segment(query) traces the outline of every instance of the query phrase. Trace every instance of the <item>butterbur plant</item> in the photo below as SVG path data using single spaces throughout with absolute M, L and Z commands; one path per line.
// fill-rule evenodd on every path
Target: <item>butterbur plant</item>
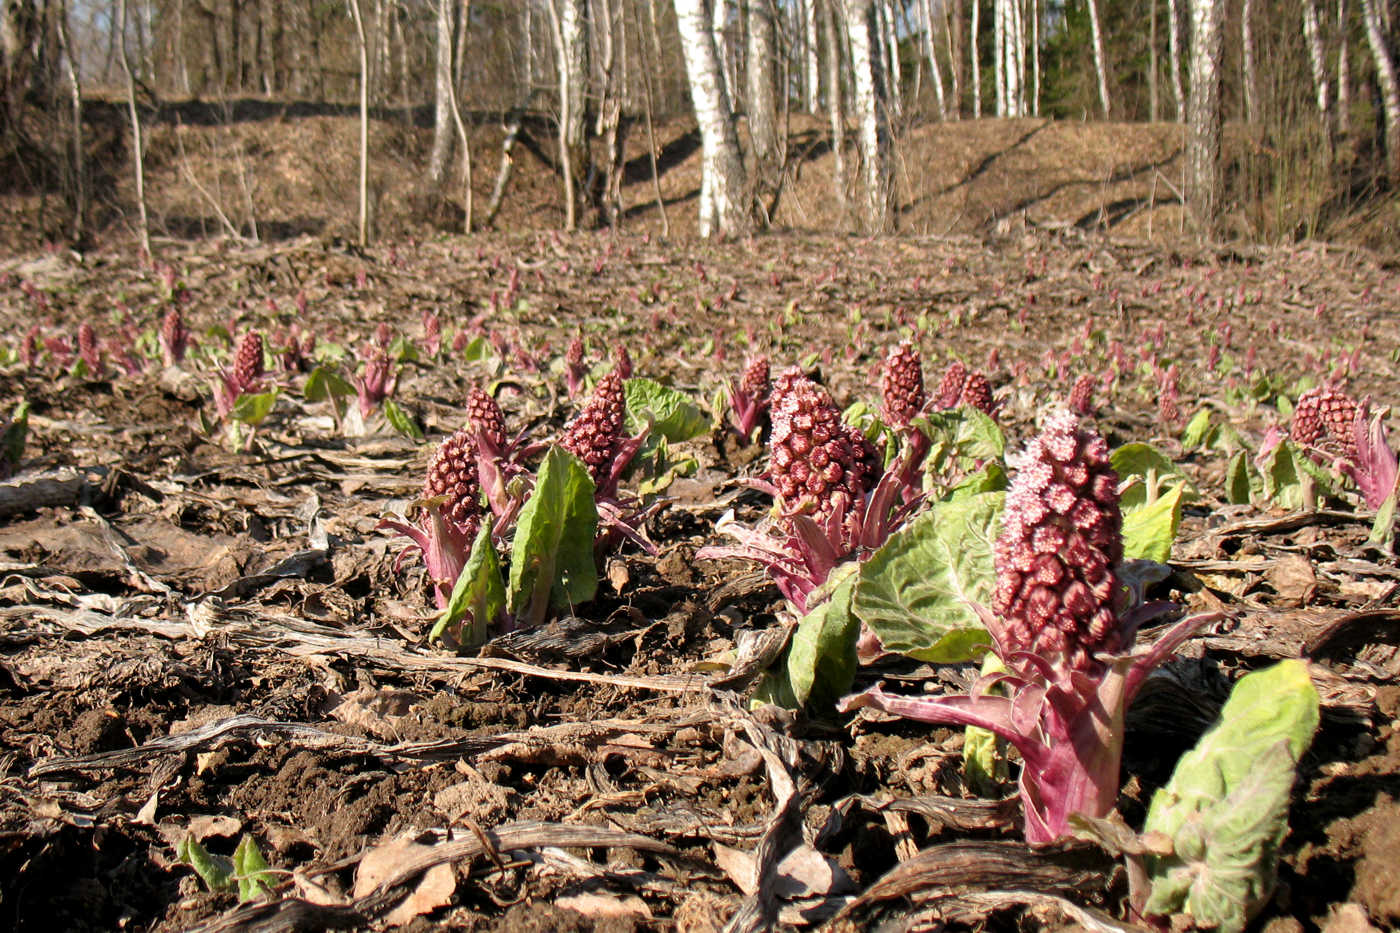
M 738 546 L 704 547 L 697 556 L 708 559 L 737 558 L 760 562 L 797 615 L 804 615 L 814 606 L 813 596 L 842 562 L 867 555 L 880 546 L 917 505 L 917 500 L 901 503 L 904 486 L 898 470 L 877 473 L 878 454 L 858 428 L 844 422 L 827 392 L 792 366 L 774 381 L 771 397 L 770 463 L 766 479 L 752 484 L 774 495 L 777 515 L 752 528 L 722 521 L 720 528 L 738 540 Z
M 159 339 L 164 366 L 178 366 L 184 360 L 189 344 L 189 333 L 184 323 L 182 315 L 178 307 L 172 307 L 163 317 L 159 335 Z
M 409 538 L 413 543 L 400 554 L 396 566 L 400 566 L 408 554 L 417 549 L 423 558 L 437 607 L 445 609 L 450 594 L 466 562 L 481 525 L 480 488 L 474 439 L 471 430 L 461 429 L 443 441 L 430 462 L 421 497 L 417 503 L 422 512 L 417 524 L 386 518 L 379 527 L 391 529 Z
M 1325 385 L 1310 389 L 1301 395 L 1294 410 L 1288 436 L 1317 463 L 1331 461 L 1336 469 L 1354 483 L 1366 506 L 1371 509 L 1381 509 L 1389 500 L 1393 504 L 1397 475 L 1397 456 L 1388 443 L 1384 425 L 1385 409 L 1372 412 L 1369 398 L 1358 403 L 1335 385 Z
M 579 459 L 587 468 L 596 488 L 596 497 L 600 499 L 614 498 L 621 478 L 643 443 L 645 436 L 627 437 L 624 430 L 626 403 L 621 372 L 614 369 L 600 379 L 592 395 L 579 415 L 568 424 L 559 442 L 559 446 Z
M 220 371 L 214 384 L 215 405 L 219 419 L 227 423 L 229 441 L 235 448 L 252 441 L 251 433 L 244 439 L 239 425 L 254 428 L 264 420 L 275 405 L 278 393 L 275 387 L 265 391 L 259 391 L 266 380 L 262 334 L 250 330 L 240 341 L 231 364 Z
M 731 417 L 731 426 L 737 435 L 747 442 L 753 438 L 754 433 L 768 413 L 771 387 L 769 358 L 763 353 L 749 358 L 737 383 L 731 377 L 727 381 L 727 387 Z
M 360 355 L 364 365 L 361 373 L 354 378 L 353 383 L 356 389 L 359 408 L 362 418 L 368 418 L 370 414 L 394 392 L 398 378 L 394 365 L 383 344 L 376 342 L 363 345 Z
M 1177 622 L 1144 653 L 1130 654 L 1138 625 L 1169 607 L 1136 605 L 1118 567 L 1122 554 L 1122 521 L 1115 475 L 1104 439 L 1080 425 L 1074 414 L 1062 410 L 1049 416 L 1040 435 L 1031 441 L 1008 491 L 994 551 L 996 586 L 992 609 L 979 612 L 1006 671 L 981 677 L 965 697 L 907 697 L 890 694 L 878 687 L 844 699 L 842 709 L 869 707 L 926 722 L 984 728 L 1013 745 L 1022 757 L 1020 785 L 1025 837 L 1032 845 L 1049 844 L 1067 833 L 1071 814 L 1105 817 L 1116 805 L 1126 709 L 1150 672 L 1166 660 L 1193 631 L 1211 618 L 1202 615 Z M 986 690 L 999 684 L 1005 695 L 989 695 Z
M 575 336 L 570 342 L 567 348 L 564 360 L 564 368 L 567 392 L 570 398 L 576 397 L 583 388 L 587 371 L 584 342 L 581 337 Z

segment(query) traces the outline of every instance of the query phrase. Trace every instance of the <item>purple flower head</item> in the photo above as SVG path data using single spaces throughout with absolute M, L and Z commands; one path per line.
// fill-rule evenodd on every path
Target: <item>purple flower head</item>
M 189 333 L 183 321 L 182 314 L 178 308 L 171 308 L 164 316 L 160 331 L 160 341 L 164 365 L 169 366 L 177 365 L 183 361 L 189 345 Z
M 901 429 L 909 426 L 911 420 L 922 411 L 926 402 L 922 363 L 918 350 L 911 341 L 905 340 L 890 351 L 884 362 L 881 373 L 882 413 L 884 420 L 892 426 Z
M 769 479 L 777 491 L 783 513 L 809 512 L 819 519 L 862 499 L 867 489 L 877 456 L 869 441 L 858 430 L 842 421 L 841 415 L 826 391 L 808 378 L 795 366 L 778 375 L 770 396 L 772 431 L 770 438 Z

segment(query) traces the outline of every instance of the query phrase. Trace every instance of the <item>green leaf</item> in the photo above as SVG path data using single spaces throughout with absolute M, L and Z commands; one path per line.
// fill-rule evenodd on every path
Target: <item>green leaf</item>
M 999 460 L 1004 457 L 1006 444 L 1004 434 L 995 420 L 981 410 L 968 406 L 964 406 L 957 410 L 958 419 L 955 440 L 960 455 L 977 460 Z
M 1169 560 L 1172 545 L 1181 521 L 1181 507 L 1184 485 L 1176 485 L 1149 504 L 1123 509 L 1122 535 L 1124 559 L 1146 559 L 1164 563 Z
M 22 400 L 16 405 L 11 418 L 11 423 L 7 425 L 0 439 L 0 459 L 12 466 L 18 466 L 22 460 L 28 431 L 28 420 L 31 404 L 26 400 Z
M 231 419 L 251 426 L 255 426 L 261 423 L 273 409 L 278 397 L 278 389 L 274 388 L 266 392 L 241 394 L 236 401 L 229 415 Z
M 178 861 L 191 866 L 210 892 L 230 889 L 233 883 L 234 865 L 229 859 L 211 854 L 192 836 L 187 836 L 176 846 L 176 857 Z
M 963 755 L 964 759 L 964 773 L 967 784 L 974 792 L 982 796 L 995 796 L 998 786 L 1006 781 L 1008 776 L 1008 763 L 1006 753 L 1006 742 L 990 731 L 976 726 L 966 726 L 964 733 Z M 1003 672 L 1007 670 L 1003 662 L 994 653 L 988 652 L 982 662 L 981 675 Z M 1003 687 L 993 686 L 986 693 L 1006 693 Z
M 403 335 L 399 334 L 394 336 L 386 352 L 389 357 L 399 363 L 419 360 L 418 346 Z
M 563 608 L 592 599 L 598 581 L 592 553 L 598 518 L 593 498 L 595 486 L 583 462 L 555 445 L 551 447 L 541 463 L 534 491 L 520 512 L 512 549 L 508 599 L 510 611 L 530 625 L 540 624 L 549 606 Z
M 626 403 L 626 422 L 628 433 L 636 435 L 650 424 L 653 431 L 673 443 L 689 440 L 709 431 L 709 422 L 699 407 L 690 401 L 685 394 L 646 378 L 625 379 L 624 388 Z
M 459 647 L 471 647 L 484 643 L 490 635 L 489 627 L 505 609 L 506 597 L 499 558 L 492 540 L 493 516 L 487 514 L 474 542 L 468 559 L 455 583 L 447 604 L 429 635 L 430 640 L 439 640 L 449 631 Z
M 270 870 L 256 843 L 250 835 L 244 833 L 234 853 L 232 862 L 234 875 L 238 884 L 240 902 L 249 901 L 270 890 L 275 880 L 275 876 Z
M 1393 539 L 1397 504 L 1397 495 L 1400 491 L 1394 488 L 1389 495 L 1383 502 L 1377 512 L 1368 540 L 1369 544 L 1383 544 Z
M 1319 723 L 1319 700 L 1304 661 L 1288 660 L 1240 679 L 1221 711 L 1218 724 L 1180 760 L 1168 785 L 1154 793 L 1143 833 L 1161 833 L 1173 842 L 1173 855 L 1145 860 L 1151 889 L 1144 910 L 1149 916 L 1189 915 L 1196 927 L 1216 927 L 1227 933 L 1239 933 L 1268 898 L 1275 883 L 1280 847 L 1287 830 L 1287 810 L 1297 762 L 1310 743 Z
M 1215 432 L 1212 422 L 1211 413 L 1208 408 L 1202 408 L 1192 418 L 1184 430 L 1181 443 L 1185 449 L 1191 450 L 1210 445 L 1214 439 Z
M 338 373 L 324 366 L 318 366 L 308 375 L 303 388 L 303 397 L 310 402 L 318 402 L 355 395 L 356 391 L 355 387 Z
M 1120 477 L 1125 479 L 1131 476 L 1139 476 L 1146 477 L 1154 474 L 1160 479 L 1170 477 L 1184 477 L 1181 469 L 1160 451 L 1148 444 L 1140 442 L 1132 442 L 1121 446 L 1110 453 L 1110 464 Z
M 1248 504 L 1251 500 L 1251 482 L 1248 452 L 1244 450 L 1238 450 L 1231 457 L 1226 467 L 1225 480 L 1225 492 L 1227 501 L 1231 504 Z
M 462 350 L 462 359 L 469 363 L 485 361 L 492 356 L 492 348 L 484 336 L 476 336 Z
M 411 440 L 418 441 L 423 439 L 424 434 L 412 417 L 390 398 L 382 401 L 383 412 L 388 423 L 401 435 Z
M 872 628 L 887 649 L 927 661 L 947 663 L 968 660 L 990 640 L 972 606 L 990 603 L 995 585 L 992 545 L 1002 506 L 1003 493 L 993 492 L 934 503 L 928 510 L 896 533 L 862 566 L 853 601 L 854 614 Z
M 836 583 L 829 597 L 807 613 L 799 623 L 793 635 L 787 658 L 786 673 L 792 697 L 798 707 L 809 702 L 816 709 L 830 710 L 838 699 L 849 691 L 858 664 L 856 647 L 860 626 L 850 608 L 857 578 L 856 565 L 852 563 L 836 570 L 824 586 Z

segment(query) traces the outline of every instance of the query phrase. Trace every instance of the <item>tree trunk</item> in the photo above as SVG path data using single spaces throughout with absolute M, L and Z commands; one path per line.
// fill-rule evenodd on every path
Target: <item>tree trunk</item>
M 359 199 L 358 237 L 361 246 L 369 246 L 368 152 L 369 59 L 367 39 L 359 0 L 348 0 L 356 32 L 359 56 L 359 106 L 360 114 L 358 190 Z
M 1241 15 L 1241 33 L 1243 94 L 1245 109 L 1245 121 L 1250 124 L 1256 124 L 1259 120 L 1257 80 L 1255 65 L 1255 46 L 1253 28 L 1253 18 L 1254 0 L 1243 0 Z
M 1350 135 L 1350 79 L 1349 42 L 1350 30 L 1346 0 L 1337 0 L 1336 21 L 1336 31 L 1339 38 L 1337 62 L 1336 116 L 1338 136 Z
M 1323 36 L 1321 32 L 1316 0 L 1303 0 L 1302 16 L 1304 37 L 1308 52 L 1318 113 L 1330 131 L 1332 124 L 1330 81 Z
M 1186 199 L 1188 208 L 1200 233 L 1207 238 L 1215 237 L 1222 202 L 1220 72 L 1223 49 L 1224 0 L 1192 0 L 1192 24 L 1191 73 L 1188 120 Z
M 133 136 L 132 143 L 134 174 L 139 223 L 138 229 L 142 252 L 148 261 L 151 257 L 149 227 L 144 187 L 144 166 L 141 124 L 135 98 L 135 81 L 126 47 L 127 0 L 119 0 L 117 41 L 120 64 L 126 80 L 127 101 Z
M 1168 0 L 1169 34 L 1169 64 L 1170 75 L 1176 109 L 1176 123 L 1186 123 L 1186 99 L 1181 78 L 1182 74 L 1181 52 L 1182 40 L 1182 11 L 1179 4 L 1182 0 Z
M 454 96 L 453 77 L 453 0 L 439 0 L 436 4 L 435 32 L 434 101 L 434 128 L 428 174 L 430 187 L 435 191 L 440 190 L 445 176 L 453 145 L 452 102 Z
M 1362 15 L 1369 45 L 1376 67 L 1377 81 L 1380 86 L 1383 108 L 1387 173 L 1392 187 L 1400 187 L 1400 90 L 1395 61 L 1387 42 L 1386 34 L 1376 0 L 1362 0 Z
M 1108 88 L 1107 77 L 1107 70 L 1100 24 L 1097 0 L 1087 0 L 1090 19 L 1095 69 L 1097 79 L 1099 99 L 1103 114 L 1107 118 L 1111 113 L 1111 105 Z
M 725 97 L 733 110 L 734 103 L 733 99 L 738 89 L 733 70 L 734 66 L 728 28 L 729 12 L 731 8 L 731 0 L 712 0 L 710 27 L 719 68 L 718 74 L 725 91 Z
M 57 14 L 58 37 L 70 94 L 70 103 L 72 123 L 73 173 L 73 220 L 72 235 L 74 240 L 82 240 L 86 231 L 86 208 L 87 204 L 86 161 L 82 129 L 82 90 L 74 58 L 68 22 L 69 12 L 66 2 L 60 4 Z
M 961 74 L 962 70 L 961 41 L 962 3 L 945 1 L 942 5 L 944 13 L 944 29 L 947 55 L 950 65 L 951 81 L 951 103 L 949 114 L 952 119 L 959 119 L 961 115 Z
M 878 32 L 882 54 L 880 59 L 884 76 L 884 98 L 890 118 L 898 120 L 903 112 L 903 95 L 901 83 L 902 68 L 900 63 L 899 46 L 891 0 L 877 0 L 873 5 L 877 15 Z
M 805 111 L 815 116 L 820 110 L 820 73 L 818 28 L 816 4 L 820 0 L 799 0 L 804 40 L 803 49 L 804 97 Z
M 1149 40 L 1148 44 L 1149 54 L 1148 88 L 1149 92 L 1149 122 L 1158 122 L 1160 115 L 1159 72 L 1160 67 L 1157 42 L 1158 0 L 1149 0 Z
M 948 118 L 948 109 L 945 97 L 945 88 L 937 58 L 932 11 L 932 0 L 919 0 L 919 13 L 924 29 L 923 35 L 924 49 L 934 86 L 939 119 L 945 122 Z
M 588 31 L 583 0 L 550 0 L 551 27 L 553 31 L 560 97 L 559 140 L 559 154 L 564 186 L 566 230 L 577 229 L 577 183 L 584 175 L 585 112 L 585 84 L 588 73 Z
M 673 0 L 691 94 L 702 142 L 702 186 L 699 210 L 699 234 L 703 237 L 732 237 L 747 234 L 751 228 L 750 212 L 743 198 L 747 186 L 731 109 L 714 40 L 713 23 L 706 21 L 704 0 Z
M 993 0 L 993 65 L 995 92 L 995 115 L 999 118 L 1007 117 L 1006 98 L 1006 74 L 1005 70 L 1006 52 L 1006 36 L 1005 32 L 1007 0 Z
M 777 58 L 777 46 L 773 7 L 770 0 L 748 0 L 748 53 L 746 65 L 747 87 L 747 111 L 749 131 L 754 151 L 756 171 L 764 179 L 771 173 L 778 150 L 778 137 L 776 88 L 773 65 Z
M 463 220 L 462 233 L 471 234 L 474 221 L 474 201 L 472 183 L 472 155 L 470 142 L 459 108 L 453 76 L 453 50 L 449 39 L 445 68 L 448 75 L 447 85 L 449 96 L 448 102 L 462 152 L 461 167 L 463 191 Z M 438 0 L 440 18 L 446 10 L 448 35 L 451 35 L 451 15 L 450 8 L 455 0 Z M 471 13 L 471 0 L 465 0 L 461 13 L 463 21 L 469 21 Z
M 862 161 L 860 216 L 863 232 L 880 235 L 891 230 L 893 218 L 891 165 L 888 120 L 880 95 L 881 81 L 881 63 L 875 51 L 878 46 L 873 32 L 876 27 L 872 0 L 846 0 L 846 20 L 850 43 L 855 106 L 858 126 L 857 139 Z
M 827 79 L 827 105 L 832 137 L 833 169 L 833 193 L 837 202 L 843 225 L 848 211 L 848 182 L 845 155 L 845 117 L 842 84 L 843 65 L 841 33 L 836 5 L 840 0 L 821 0 L 825 18 L 823 32 Z
M 1041 71 L 1040 66 L 1040 0 L 1029 0 L 1032 20 L 1030 49 L 1031 59 L 1031 77 L 1032 87 L 1031 114 L 1036 117 L 1040 116 Z
M 971 9 L 969 43 L 970 64 L 973 95 L 973 110 L 972 115 L 974 119 L 980 118 L 982 114 L 981 76 L 978 45 L 980 12 L 981 0 L 971 0 Z

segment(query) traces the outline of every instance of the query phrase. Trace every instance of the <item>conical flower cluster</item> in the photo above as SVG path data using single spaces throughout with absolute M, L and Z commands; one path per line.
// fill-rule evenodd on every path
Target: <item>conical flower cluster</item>
M 964 364 L 955 360 L 949 366 L 945 372 L 934 398 L 934 409 L 945 410 L 967 405 L 989 414 L 992 412 L 992 395 L 990 383 L 982 373 L 968 370 Z
M 759 354 L 752 357 L 747 361 L 741 378 L 740 389 L 750 401 L 759 405 L 765 404 L 771 391 L 770 362 L 767 354 Z
M 1072 412 L 1081 416 L 1088 416 L 1093 414 L 1096 407 L 1093 399 L 1094 377 L 1086 373 L 1079 376 L 1073 385 L 1069 394 L 1068 405 Z
M 1007 623 L 1007 649 L 1060 658 L 1071 668 L 1084 671 L 1094 666 L 1093 654 L 1120 650 L 1118 618 L 1120 588 L 1115 568 L 1122 558 L 1121 519 L 1117 490 L 1118 476 L 1110 465 L 1107 443 L 1096 432 L 1082 428 L 1073 413 L 1061 411 L 1049 416 L 1041 433 L 1028 445 L 1022 465 L 1007 493 L 1001 531 L 993 550 L 998 582 L 992 609 Z
M 881 376 L 882 414 L 885 421 L 896 428 L 905 428 L 923 408 L 926 402 L 922 363 L 918 351 L 911 341 L 905 340 L 889 352 L 883 364 Z
M 160 342 L 165 366 L 176 365 L 183 361 L 188 347 L 189 335 L 179 308 L 171 308 L 163 318 L 160 333 Z
M 493 397 L 479 387 L 473 387 L 469 392 L 466 405 L 468 425 L 481 436 L 496 447 L 498 451 L 504 449 L 507 443 L 505 422 L 503 412 Z
M 470 538 L 474 536 L 481 512 L 480 491 L 473 438 L 469 430 L 459 430 L 442 442 L 430 463 L 423 491 L 423 498 L 446 497 L 440 511 L 445 520 L 455 526 L 454 530 Z
M 770 479 L 780 495 L 783 511 L 790 513 L 806 509 L 824 518 L 835 508 L 838 495 L 846 496 L 848 504 L 859 501 L 866 491 L 877 457 L 868 440 L 856 428 L 843 422 L 840 413 L 825 390 L 804 376 L 799 368 L 791 367 L 775 380 L 771 394 Z
M 1356 455 L 1355 426 L 1358 410 L 1357 403 L 1338 388 L 1331 386 L 1319 386 L 1308 390 L 1301 395 L 1295 408 L 1289 433 L 1295 442 L 1306 447 L 1323 447 L 1349 460 L 1354 460 Z
M 622 437 L 625 408 L 625 398 L 621 373 L 616 368 L 600 378 L 592 396 L 580 414 L 568 425 L 559 445 L 580 459 L 587 467 L 595 482 L 600 484 L 608 477 Z
M 264 374 L 263 341 L 261 334 L 255 331 L 249 331 L 242 339 L 237 350 L 232 370 L 232 382 L 238 392 L 244 391 L 255 385 Z
M 100 376 L 102 371 L 101 355 L 94 329 L 90 323 L 85 322 L 79 325 L 77 333 L 77 343 L 79 355 L 87 367 L 90 374 L 95 377 Z

